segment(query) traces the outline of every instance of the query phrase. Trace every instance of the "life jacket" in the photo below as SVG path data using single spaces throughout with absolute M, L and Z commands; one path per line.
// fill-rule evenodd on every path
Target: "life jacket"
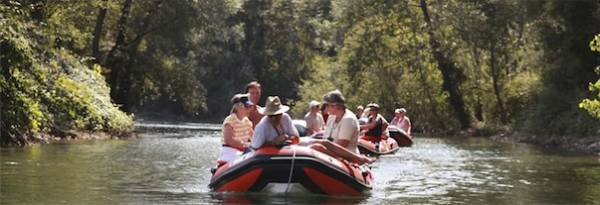
M 373 136 L 378 137 L 382 135 L 383 133 L 383 123 L 381 119 L 377 116 L 375 120 L 376 120 L 376 126 L 373 128 L 369 130 L 364 134 L 367 136 Z

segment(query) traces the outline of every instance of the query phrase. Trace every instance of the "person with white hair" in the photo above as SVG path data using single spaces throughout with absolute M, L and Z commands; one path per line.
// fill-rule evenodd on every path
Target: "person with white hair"
M 395 115 L 390 124 L 391 125 L 395 126 L 403 130 L 410 136 L 411 134 L 411 125 L 412 127 L 410 120 L 406 115 L 406 109 L 404 108 L 398 108 L 400 109 L 395 109 Z
M 308 135 L 313 135 L 311 134 L 317 133 L 323 130 L 324 128 L 324 122 L 322 114 L 320 112 L 320 103 L 314 100 L 309 103 L 309 112 L 305 115 L 304 119 L 305 119 L 308 132 Z

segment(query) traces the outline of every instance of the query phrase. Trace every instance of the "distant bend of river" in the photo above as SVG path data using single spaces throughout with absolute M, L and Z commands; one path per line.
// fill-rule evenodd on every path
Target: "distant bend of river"
M 1 148 L 0 153 L 0 204 L 201 204 L 226 203 L 269 203 L 274 204 L 302 203 L 385 204 L 455 204 L 459 203 L 472 204 L 600 204 L 600 158 L 559 152 L 523 144 L 500 144 L 484 138 L 437 138 L 426 136 L 418 136 L 413 147 L 400 149 L 396 154 L 381 157 L 372 165 L 375 178 L 373 190 L 361 197 L 353 198 L 315 195 L 301 196 L 271 196 L 263 194 L 214 194 L 207 186 L 210 179 L 210 170 L 220 149 L 221 133 L 217 131 L 203 131 L 199 129 L 174 129 L 163 132 L 144 130 L 138 139 L 101 141 L 65 144 L 37 145 L 25 148 Z

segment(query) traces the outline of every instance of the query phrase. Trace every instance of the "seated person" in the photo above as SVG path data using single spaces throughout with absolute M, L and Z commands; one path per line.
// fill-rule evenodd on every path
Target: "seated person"
M 400 108 L 395 110 L 395 116 L 392 120 L 390 124 L 391 125 L 393 125 L 404 131 L 410 136 L 411 134 L 411 124 L 410 120 L 406 115 L 406 109 L 404 108 Z
M 229 116 L 225 118 L 222 129 L 223 135 L 223 143 L 221 152 L 218 158 L 218 161 L 229 162 L 237 158 L 250 143 L 251 138 L 253 134 L 252 123 L 248 118 L 248 114 L 250 107 L 254 105 L 249 99 L 248 94 L 235 94 L 231 101 L 233 105 Z
M 364 108 L 362 105 L 359 105 L 358 107 L 357 105 L 356 114 L 357 119 L 359 119 L 363 116 Z
M 304 118 L 306 122 L 308 133 L 308 135 L 312 135 L 316 133 L 318 133 L 324 129 L 324 122 L 323 117 L 320 112 L 320 103 L 317 103 L 319 102 L 312 100 L 309 104 L 309 111 L 305 116 Z
M 335 157 L 340 157 L 352 162 L 360 164 L 371 163 L 376 159 L 366 157 L 359 154 L 358 147 L 359 124 L 355 114 L 345 107 L 345 99 L 339 90 L 328 92 L 324 97 L 324 104 L 325 110 L 330 116 L 326 124 L 327 124 L 324 135 L 332 140 L 333 142 L 326 140 L 315 140 L 311 147 L 315 149 Z
M 368 122 L 368 118 L 370 114 L 370 108 L 367 107 L 363 112 L 360 118 L 358 118 L 359 124 L 359 125 L 363 125 L 367 123 Z M 362 128 L 361 129 L 362 131 Z
M 364 134 L 375 141 L 380 141 L 381 137 L 385 137 L 389 136 L 389 132 L 387 130 L 388 125 L 389 125 L 386 119 L 378 113 L 378 112 L 380 108 L 378 104 L 374 103 L 370 103 L 367 107 L 369 108 L 370 112 L 369 118 L 367 123 L 361 126 L 361 130 L 363 130 Z
M 299 133 L 293 124 L 290 116 L 285 112 L 289 110 L 289 107 L 281 104 L 279 97 L 275 96 L 269 96 L 266 101 L 265 107 L 260 114 L 265 115 L 256 126 L 252 139 L 250 148 L 255 150 L 265 145 L 280 145 L 290 137 L 298 137 Z

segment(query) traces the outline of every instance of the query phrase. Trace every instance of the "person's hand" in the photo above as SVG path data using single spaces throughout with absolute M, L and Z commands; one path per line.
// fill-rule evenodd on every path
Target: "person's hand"
M 300 138 L 297 136 L 290 136 L 291 137 L 288 137 L 289 142 L 290 140 L 290 144 L 298 144 L 300 142 Z
M 278 136 L 273 140 L 273 144 L 275 145 L 279 145 L 281 144 L 287 140 L 288 136 L 289 135 L 286 134 Z

